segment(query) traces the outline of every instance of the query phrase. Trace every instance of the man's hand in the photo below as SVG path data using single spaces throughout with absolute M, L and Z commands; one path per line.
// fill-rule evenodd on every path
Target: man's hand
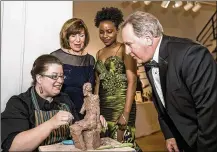
M 171 152 L 179 152 L 179 151 L 175 138 L 170 138 L 166 140 L 166 146 L 168 151 Z

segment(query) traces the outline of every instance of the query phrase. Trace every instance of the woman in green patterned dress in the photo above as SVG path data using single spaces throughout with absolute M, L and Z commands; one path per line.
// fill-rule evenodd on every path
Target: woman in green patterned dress
M 96 70 L 96 79 L 95 94 L 99 94 L 100 100 L 100 105 L 101 121 L 106 120 L 108 124 L 107 132 L 108 136 L 121 142 L 128 142 L 135 143 L 135 123 L 136 107 L 134 99 L 135 95 L 136 87 L 136 63 L 134 59 L 125 53 L 125 48 L 123 44 L 117 41 L 118 30 L 119 25 L 123 20 L 123 16 L 121 11 L 116 8 L 111 7 L 109 8 L 102 8 L 102 10 L 98 11 L 95 18 L 95 26 L 99 28 L 99 36 L 101 40 L 105 45 L 105 47 L 98 51 L 96 56 L 97 60 L 95 68 Z

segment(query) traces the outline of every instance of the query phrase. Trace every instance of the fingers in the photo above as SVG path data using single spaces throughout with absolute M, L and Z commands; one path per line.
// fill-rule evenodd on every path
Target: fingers
M 64 111 L 59 111 L 57 114 L 57 121 L 61 121 L 63 123 L 60 125 L 63 125 L 71 122 L 74 117 L 73 116 L 70 112 Z
M 175 138 L 169 138 L 171 139 L 167 139 L 166 142 L 166 146 L 169 152 L 179 152 L 179 151 Z
M 176 140 L 173 144 L 172 142 L 172 147 L 174 152 L 179 152 L 178 145 L 177 147 Z
M 101 114 L 100 117 L 100 121 L 103 127 L 106 128 L 107 128 L 107 124 L 108 125 L 105 119 Z
M 124 131 L 118 130 L 117 133 L 117 140 L 120 142 L 122 142 L 124 133 Z
M 174 147 L 173 148 L 175 152 L 179 152 L 179 150 L 177 144 L 176 144 L 172 146 Z
M 172 145 L 167 145 L 167 148 L 168 152 L 174 152 L 173 149 Z
M 119 119 L 117 124 L 124 125 L 126 125 L 126 121 L 123 117 L 122 115 Z

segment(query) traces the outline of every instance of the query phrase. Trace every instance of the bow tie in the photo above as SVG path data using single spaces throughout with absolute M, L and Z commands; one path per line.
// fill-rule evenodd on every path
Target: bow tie
M 144 64 L 146 68 L 159 67 L 159 64 L 154 60 L 147 62 Z

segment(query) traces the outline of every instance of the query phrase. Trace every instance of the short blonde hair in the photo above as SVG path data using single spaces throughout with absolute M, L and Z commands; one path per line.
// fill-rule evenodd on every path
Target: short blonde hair
M 59 37 L 60 35 L 60 44 L 62 48 L 67 49 L 71 49 L 71 48 L 68 41 L 69 37 L 73 34 L 79 34 L 83 29 L 85 33 L 85 39 L 84 46 L 83 50 L 88 45 L 89 41 L 89 34 L 88 29 L 86 25 L 82 19 L 77 18 L 73 18 L 68 20 L 63 24 Z

